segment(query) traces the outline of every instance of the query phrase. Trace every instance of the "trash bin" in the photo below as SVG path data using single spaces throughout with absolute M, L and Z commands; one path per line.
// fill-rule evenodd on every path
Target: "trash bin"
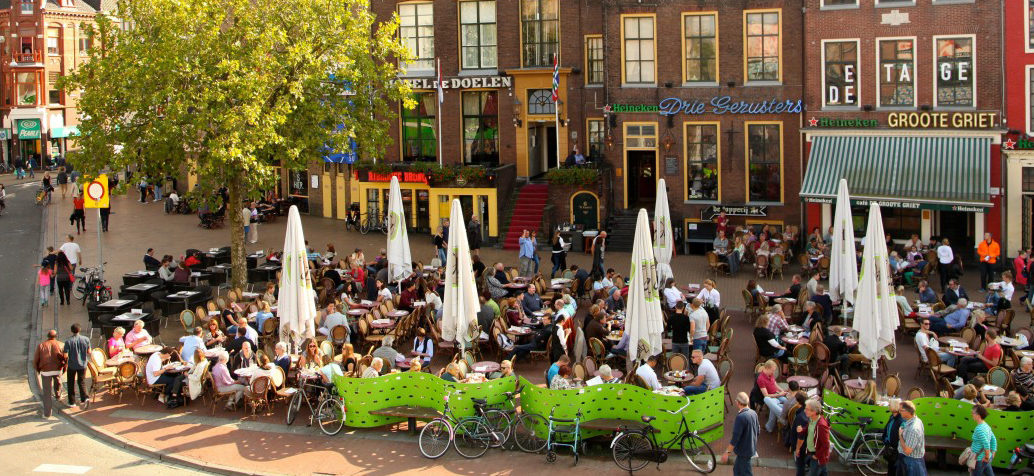
M 583 252 L 584 240 L 582 231 L 575 230 L 571 232 L 570 249 L 569 251 L 573 253 L 578 253 Z

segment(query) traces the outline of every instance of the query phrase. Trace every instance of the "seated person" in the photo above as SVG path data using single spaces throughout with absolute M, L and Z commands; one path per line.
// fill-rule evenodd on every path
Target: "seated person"
M 609 365 L 605 364 L 599 367 L 598 372 L 598 376 L 596 376 L 586 382 L 586 386 L 592 386 L 606 384 L 617 384 L 622 383 L 620 379 L 614 377 L 612 368 Z
M 703 350 L 697 349 L 692 351 L 691 361 L 697 367 L 696 376 L 684 389 L 685 395 L 694 395 L 701 394 L 714 389 L 721 385 L 721 380 L 717 371 L 713 363 L 710 360 L 703 358 Z
M 1012 380 L 1013 384 L 1016 388 L 1023 387 L 1030 393 L 1034 393 L 1034 360 L 1029 357 L 1022 357 L 1018 368 L 1014 369 L 1012 373 Z
M 967 308 L 968 302 L 966 298 L 962 298 L 957 301 L 957 308 L 950 310 L 944 317 L 936 316 L 929 317 L 931 324 L 931 330 L 941 336 L 947 335 L 951 333 L 961 332 L 962 329 L 967 326 L 971 311 Z
M 107 342 L 108 357 L 112 358 L 122 352 L 126 347 L 123 337 L 125 333 L 124 328 L 115 326 L 112 337 Z
M 451 362 L 445 367 L 444 372 L 439 377 L 448 382 L 458 382 L 463 379 L 460 376 L 460 371 L 458 366 L 455 362 Z
M 141 320 L 136 320 L 133 325 L 133 329 L 126 334 L 125 339 L 125 346 L 130 349 L 133 350 L 141 346 L 152 344 L 152 338 L 144 327 L 144 322 Z
M 155 269 L 161 266 L 161 261 L 154 257 L 154 248 L 148 248 L 144 256 L 143 261 L 145 265 L 145 269 Z
M 783 375 L 789 372 L 787 364 L 789 357 L 789 353 L 786 348 L 780 344 L 775 334 L 768 328 L 769 318 L 766 314 L 758 318 L 753 334 L 760 356 L 765 359 L 774 358 L 783 362 Z
M 654 369 L 657 364 L 657 355 L 652 355 L 646 358 L 646 362 L 637 368 L 636 375 L 642 378 L 650 389 L 654 390 L 658 390 L 662 387 L 658 379 Z
M 179 266 L 175 270 L 173 273 L 173 277 L 172 282 L 179 284 L 189 284 L 190 282 L 192 272 L 189 266 L 185 262 L 181 262 Z
M 433 340 L 427 336 L 427 331 L 422 327 L 417 330 L 412 349 L 409 355 L 417 357 L 421 361 L 423 366 L 429 368 L 431 360 L 434 354 L 434 344 Z
M 376 378 L 380 376 L 384 363 L 382 359 L 378 357 L 372 359 L 370 367 L 369 367 L 362 373 L 361 378 Z
M 936 295 L 932 288 L 931 289 L 927 280 L 921 280 L 918 286 L 919 302 L 923 304 L 934 304 L 938 302 Z
M 920 356 L 923 362 L 927 362 L 928 360 L 925 349 L 930 348 L 936 352 L 944 364 L 954 367 L 956 359 L 956 356 L 947 352 L 942 352 L 937 341 L 938 335 L 934 332 L 930 330 L 930 318 L 924 318 L 921 322 L 921 329 L 916 333 L 915 340 L 916 345 L 920 352 Z
M 337 311 L 335 303 L 329 303 L 326 308 L 327 316 L 323 321 L 323 325 L 317 330 L 320 334 L 327 336 L 331 336 L 331 331 L 334 327 L 343 326 L 347 331 L 349 328 L 348 318 Z M 348 339 L 346 335 L 346 342 Z

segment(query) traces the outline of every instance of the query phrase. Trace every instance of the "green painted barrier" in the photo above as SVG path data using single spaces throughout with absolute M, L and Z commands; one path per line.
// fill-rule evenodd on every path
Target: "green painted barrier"
M 959 438 L 969 440 L 976 425 L 971 416 L 972 405 L 958 400 L 935 397 L 924 397 L 914 401 L 918 417 L 923 421 L 926 436 L 951 437 L 953 432 Z M 1034 411 L 1020 412 L 1008 412 L 990 409 L 986 421 L 991 428 L 997 440 L 998 448 L 994 461 L 994 466 L 1003 468 L 1007 467 L 1014 448 L 1034 440 Z M 881 432 L 890 416 L 889 408 L 881 406 L 860 404 L 835 393 L 826 391 L 824 397 L 826 404 L 845 409 L 844 416 L 833 421 L 856 421 L 862 417 L 873 418 L 873 429 Z

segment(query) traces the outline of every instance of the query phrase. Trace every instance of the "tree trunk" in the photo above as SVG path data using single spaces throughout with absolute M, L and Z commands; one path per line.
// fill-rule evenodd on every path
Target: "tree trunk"
M 229 174 L 228 183 L 229 201 L 226 211 L 230 218 L 232 282 L 232 288 L 245 289 L 247 282 L 247 263 L 245 245 L 244 221 L 242 213 L 243 205 L 241 176 L 237 174 Z

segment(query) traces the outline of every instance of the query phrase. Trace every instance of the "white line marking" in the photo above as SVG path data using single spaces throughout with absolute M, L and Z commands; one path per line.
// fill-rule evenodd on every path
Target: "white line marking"
M 93 467 L 68 465 L 46 464 L 41 464 L 32 471 L 35 472 L 56 473 L 69 474 L 84 474 L 91 470 Z

